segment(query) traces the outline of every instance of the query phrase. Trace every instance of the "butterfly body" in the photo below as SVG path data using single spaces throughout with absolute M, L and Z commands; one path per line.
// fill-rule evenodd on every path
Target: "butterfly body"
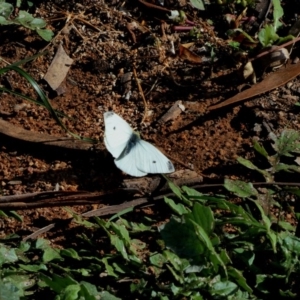
M 134 132 L 128 123 L 119 116 L 113 112 L 104 112 L 105 131 L 104 142 L 108 151 L 112 154 L 115 159 L 115 163 L 117 167 L 126 173 L 133 176 L 139 177 L 147 175 L 147 173 L 170 173 L 175 171 L 174 167 L 171 161 L 156 148 L 151 144 L 141 139 L 138 134 Z

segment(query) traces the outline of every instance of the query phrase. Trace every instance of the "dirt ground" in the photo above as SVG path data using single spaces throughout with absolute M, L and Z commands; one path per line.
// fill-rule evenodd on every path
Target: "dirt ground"
M 174 31 L 165 11 L 147 7 L 140 1 L 44 1 L 33 8 L 35 15 L 46 19 L 55 36 L 51 43 L 44 42 L 35 32 L 22 27 L 2 26 L 0 33 L 0 66 L 5 68 L 6 62 L 13 63 L 43 51 L 48 52 L 22 66 L 41 86 L 49 98 L 53 107 L 70 117 L 62 120 L 69 130 L 81 136 L 98 140 L 98 144 L 87 149 L 75 150 L 23 141 L 1 134 L 0 163 L 1 195 L 17 195 L 35 192 L 59 190 L 67 191 L 107 192 L 122 186 L 123 180 L 132 178 L 118 170 L 103 143 L 104 122 L 103 113 L 112 109 L 140 132 L 142 138 L 152 143 L 164 152 L 174 163 L 176 170 L 190 169 L 202 176 L 204 183 L 222 183 L 225 177 L 260 181 L 264 179 L 237 164 L 236 157 L 241 156 L 259 162 L 250 142 L 254 138 L 269 146 L 268 132 L 279 133 L 283 128 L 300 129 L 299 108 L 295 105 L 299 100 L 299 83 L 297 78 L 280 87 L 246 101 L 208 112 L 207 108 L 238 93 L 241 84 L 232 50 L 226 42 L 226 35 L 223 8 L 216 6 L 202 13 L 190 6 L 188 1 L 165 1 L 165 7 L 172 9 L 183 9 L 191 20 L 198 26 L 200 33 L 198 38 L 191 38 L 188 31 Z M 44 108 L 6 93 L 1 93 L 0 117 L 11 124 L 27 130 L 31 133 L 43 133 L 57 137 L 68 136 Z M 0 238 L 12 232 L 25 236 L 57 219 L 63 219 L 71 217 L 62 207 L 17 210 L 24 219 L 23 224 L 11 219 L 0 219 Z M 74 60 L 61 87 L 62 92 L 59 96 L 43 79 L 60 44 L 67 53 Z M 29 83 L 13 71 L 1 76 L 1 85 L 35 98 L 35 92 Z M 194 63 L 178 55 L 178 43 L 193 42 L 192 51 L 202 58 L 202 63 Z M 185 109 L 174 119 L 164 123 L 158 120 L 180 99 Z M 75 206 L 76 211 L 82 213 L 98 206 Z M 211 45 L 217 58 L 214 62 L 210 61 Z M 213 19 L 214 26 L 210 24 L 209 19 Z M 143 102 L 142 93 L 148 105 Z M 139 82 L 143 92 L 139 92 Z M 175 53 L 171 50 L 174 43 Z

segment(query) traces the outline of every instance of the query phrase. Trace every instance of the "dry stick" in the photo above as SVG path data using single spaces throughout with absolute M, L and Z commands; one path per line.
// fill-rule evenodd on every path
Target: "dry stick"
M 126 26 L 126 27 L 129 32 L 131 35 L 133 42 L 136 43 L 137 41 L 135 34 L 131 29 L 131 26 L 128 22 Z
M 24 239 L 23 237 L 23 241 L 27 241 L 29 239 L 33 239 L 40 235 L 41 234 L 47 232 L 51 229 L 55 227 L 56 224 L 54 223 L 52 223 L 48 225 L 40 229 L 39 229 L 31 234 L 27 236 Z
M 44 201 L 55 198 L 62 198 L 75 199 L 81 197 L 89 197 L 94 196 L 92 197 L 103 195 L 103 193 L 91 193 L 80 191 L 46 191 L 44 192 L 37 192 L 18 195 L 1 196 L 0 199 L 0 204 L 8 203 L 21 202 L 31 202 Z
M 112 199 L 121 195 L 124 197 L 125 196 L 124 190 L 120 189 L 121 190 L 111 191 L 107 193 L 101 192 L 96 193 L 78 192 L 49 192 L 33 193 L 22 195 L 4 196 L 0 197 L 0 209 L 10 209 L 11 207 L 18 208 L 33 208 L 53 206 L 78 205 L 84 205 L 89 204 L 100 203 L 103 201 L 111 201 Z M 127 189 L 126 192 L 137 192 L 137 189 Z
M 111 199 L 121 195 L 124 197 L 124 190 L 117 190 L 117 191 L 104 194 L 105 193 L 92 193 L 90 194 L 82 192 L 78 195 L 74 194 L 67 196 L 58 195 L 54 200 L 50 196 L 39 201 L 37 197 L 28 197 L 28 199 L 25 199 L 25 195 L 17 201 L 14 196 L 6 196 L 1 197 L 6 199 L 0 203 L 0 209 L 10 209 L 13 207 L 14 209 L 27 208 L 51 207 L 56 206 L 56 207 L 63 206 L 84 205 L 96 203 L 103 203 L 103 200 L 111 200 Z M 265 185 L 292 186 L 300 187 L 300 183 L 278 182 L 269 183 L 265 182 L 258 182 L 252 184 L 256 186 Z M 193 185 L 189 188 L 199 189 L 215 187 L 224 187 L 224 184 L 203 184 L 199 185 Z M 142 197 L 125 203 L 131 203 L 129 206 L 136 202 L 142 201 L 143 203 L 148 202 L 150 197 L 146 198 Z M 159 197 L 171 196 L 175 194 L 170 193 L 166 194 L 164 192 L 152 199 L 162 199 Z M 123 203 L 124 204 L 113 206 L 115 207 L 119 207 L 124 205 L 128 208 L 127 204 Z M 9 201 L 10 197 L 14 199 L 13 201 Z M 32 200 L 36 200 L 33 203 Z M 41 193 L 44 194 L 45 192 Z
M 169 12 L 172 10 L 163 7 L 152 4 L 142 0 L 138 0 L 139 2 L 148 7 L 151 8 L 167 12 Z
M 84 217 L 101 216 L 105 216 L 117 213 L 127 208 L 139 206 L 143 204 L 147 204 L 152 200 L 145 197 L 140 198 L 117 205 L 103 207 L 99 209 L 93 210 L 80 215 Z M 35 238 L 39 235 L 46 232 L 55 227 L 56 223 L 52 223 L 36 231 L 23 239 L 26 240 Z M 268 185 L 299 186 L 300 188 L 300 183 L 277 182 L 273 183 L 267 182 L 257 182 L 252 185 Z M 201 185 L 195 185 L 190 188 L 199 189 L 215 187 L 224 187 L 224 184 L 205 184 Z M 155 201 L 161 200 L 165 197 L 171 197 L 175 195 L 172 193 L 169 193 L 161 195 L 151 198 Z M 71 219 L 64 220 L 69 222 L 74 218 L 69 218 Z
M 84 41 L 85 39 L 79 32 L 76 27 L 73 23 L 76 19 L 88 25 L 94 29 L 99 32 L 103 32 L 99 28 L 93 25 L 89 22 L 81 18 L 77 15 L 71 14 L 73 13 L 67 14 L 68 13 L 58 12 L 65 15 L 66 16 L 65 20 L 66 19 L 65 25 L 63 27 L 51 41 L 51 43 L 48 43 L 42 50 L 43 51 L 48 48 L 50 44 L 54 42 L 61 34 L 63 32 L 67 25 L 71 23 L 72 24 L 74 29 L 80 36 Z M 70 18 L 69 16 L 70 14 Z
M 137 75 L 135 67 L 133 67 L 133 73 L 138 86 L 139 91 L 144 103 L 144 113 L 141 123 L 143 123 L 146 117 L 148 106 L 144 95 L 143 90 L 141 86 L 138 78 Z

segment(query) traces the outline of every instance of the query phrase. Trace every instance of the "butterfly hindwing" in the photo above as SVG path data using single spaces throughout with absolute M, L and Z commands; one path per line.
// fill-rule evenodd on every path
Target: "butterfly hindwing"
M 115 159 L 115 163 L 118 168 L 131 176 L 140 177 L 147 175 L 147 173 L 140 170 L 137 167 L 136 159 L 135 159 L 137 151 L 136 147 L 133 147 L 128 154 L 123 156 L 118 159 Z
M 138 138 L 135 142 L 135 144 L 125 150 L 124 155 L 117 159 L 115 161 L 116 166 L 123 171 L 132 176 L 141 177 L 139 176 L 144 176 L 148 173 L 169 173 L 174 172 L 174 167 L 170 160 L 165 156 L 155 147 L 151 144 Z
M 174 167 L 170 160 L 161 152 L 154 146 L 148 142 L 140 139 L 137 143 L 136 148 L 136 167 L 140 170 L 146 173 L 163 173 L 161 174 L 167 173 L 171 173 L 175 171 Z

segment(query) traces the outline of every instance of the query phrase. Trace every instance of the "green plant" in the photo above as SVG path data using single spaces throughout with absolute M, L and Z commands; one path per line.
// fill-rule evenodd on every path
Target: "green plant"
M 277 33 L 278 28 L 282 25 L 280 19 L 283 17 L 284 13 L 280 3 L 280 0 L 272 0 L 273 6 L 273 23 L 269 24 L 267 24 L 262 28 L 258 34 L 258 38 L 263 47 L 267 47 L 271 46 L 275 44 L 281 44 L 294 38 L 293 36 L 289 35 L 285 37 L 281 38 Z
M 73 213 L 75 223 L 90 230 L 76 235 L 76 248 L 54 249 L 47 240 L 39 239 L 35 242 L 16 242 L 15 237 L 8 237 L 0 243 L 0 281 L 7 296 L 1 299 L 11 299 L 13 294 L 22 297 L 32 295 L 44 290 L 61 299 L 103 299 L 147 298 L 152 299 L 261 299 L 265 296 L 271 297 L 277 295 L 294 297 L 298 290 L 300 265 L 298 259 L 300 252 L 300 239 L 294 235 L 295 228 L 289 224 L 266 214 L 260 202 L 261 194 L 252 184 L 239 181 L 225 180 L 225 188 L 236 196 L 245 200 L 241 205 L 231 203 L 233 198 L 223 195 L 207 195 L 187 187 L 180 188 L 169 182 L 175 197 L 165 199 L 165 208 L 160 204 L 161 209 L 170 214 L 169 221 L 156 227 L 157 220 L 141 216 L 139 222 L 130 221 L 132 209 L 119 213 L 107 221 L 97 217 L 88 221 Z M 34 261 L 29 257 L 35 257 Z
M 5 2 L 5 0 L 0 0 L 0 25 L 20 25 L 22 26 L 36 31 L 44 40 L 49 41 L 51 40 L 53 36 L 53 32 L 50 30 L 45 28 L 47 24 L 46 23 L 43 19 L 34 17 L 29 13 L 23 10 L 19 10 L 18 14 L 15 18 L 11 18 L 12 13 L 14 9 L 13 5 L 9 3 Z M 20 2 L 17 2 L 17 6 L 21 4 Z
M 268 162 L 270 166 L 268 169 L 262 169 L 256 166 L 250 161 L 240 157 L 238 158 L 238 162 L 248 168 L 256 171 L 263 175 L 267 182 L 274 182 L 274 174 L 281 171 L 292 172 L 300 172 L 300 166 L 293 164 L 287 164 L 282 161 L 283 157 L 293 157 L 293 153 L 300 153 L 300 133 L 294 130 L 283 130 L 279 136 L 279 137 L 272 133 L 269 136 L 274 142 L 272 146 L 276 154 L 270 155 L 260 143 L 253 139 L 253 145 L 254 149 L 264 157 Z

